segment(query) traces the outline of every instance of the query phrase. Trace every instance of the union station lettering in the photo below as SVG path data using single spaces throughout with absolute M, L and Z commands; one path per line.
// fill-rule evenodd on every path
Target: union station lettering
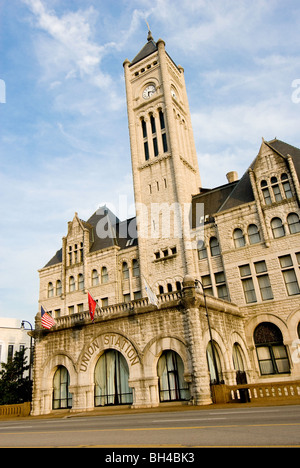
M 93 355 L 100 352 L 100 350 L 105 349 L 113 348 L 118 350 L 127 357 L 127 362 L 132 366 L 139 363 L 139 359 L 137 354 L 131 343 L 124 337 L 118 334 L 106 334 L 103 336 L 98 338 L 91 343 L 85 352 L 83 356 L 80 368 L 80 372 L 86 372 L 90 361 Z

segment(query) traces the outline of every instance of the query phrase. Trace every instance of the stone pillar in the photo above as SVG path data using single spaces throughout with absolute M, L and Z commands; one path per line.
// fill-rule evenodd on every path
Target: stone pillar
M 199 295 L 196 296 L 195 281 L 191 276 L 186 276 L 183 281 L 183 296 L 182 300 L 185 310 L 185 330 L 186 340 L 189 346 L 192 358 L 192 376 L 191 391 L 195 406 L 196 405 L 206 405 L 212 403 L 210 387 L 210 381 L 205 348 L 203 345 L 202 332 L 202 326 L 200 316 L 200 311 L 201 303 Z

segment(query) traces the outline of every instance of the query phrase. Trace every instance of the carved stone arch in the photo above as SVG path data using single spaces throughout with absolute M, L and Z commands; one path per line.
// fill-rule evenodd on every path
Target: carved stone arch
M 285 344 L 290 342 L 290 332 L 287 323 L 283 319 L 273 314 L 267 313 L 265 314 L 258 314 L 253 317 L 245 323 L 245 331 L 246 337 L 248 344 L 248 346 L 255 347 L 254 338 L 254 331 L 258 325 L 264 322 L 269 322 L 277 326 L 282 333 L 283 341 Z
M 300 322 L 300 308 L 298 308 L 290 313 L 290 314 L 287 318 L 287 325 L 290 332 L 290 335 L 292 340 L 296 340 L 300 338 L 298 335 L 298 329 Z
M 217 348 L 223 372 L 231 369 L 231 360 L 230 358 L 228 346 L 226 346 L 222 337 L 215 329 L 212 329 L 211 332 L 212 335 L 212 339 L 217 346 Z M 207 328 L 203 335 L 203 339 L 205 352 L 207 351 L 207 348 L 210 341 L 210 335 L 209 331 L 207 326 Z
M 229 340 L 230 349 L 232 354 L 234 344 L 236 343 L 241 347 L 243 354 L 244 359 L 245 357 L 245 363 L 244 361 L 245 368 L 250 369 L 251 369 L 251 360 L 250 362 L 247 346 L 244 339 L 237 331 L 233 331 L 230 335 Z
M 113 349 L 121 353 L 124 357 L 128 365 L 130 379 L 139 378 L 141 374 L 142 356 L 136 344 L 124 334 L 119 331 L 108 330 L 100 334 L 92 340 L 85 346 L 80 355 L 77 364 L 78 373 L 83 376 L 88 382 L 93 382 L 94 374 L 94 370 L 99 358 L 105 350 Z
M 146 346 L 143 351 L 144 357 L 143 364 L 144 362 L 144 373 L 147 378 L 157 378 L 157 364 L 159 359 L 164 351 L 171 350 L 177 353 L 181 358 L 183 362 L 184 366 L 184 374 L 187 381 L 191 381 L 192 369 L 192 358 L 189 350 L 185 342 L 180 338 L 176 336 L 170 335 L 162 335 L 152 339 Z
M 45 390 L 51 387 L 52 389 L 52 383 L 54 375 L 56 371 L 59 366 L 64 366 L 68 371 L 70 375 L 70 381 L 71 385 L 77 385 L 77 375 L 76 366 L 70 354 L 63 351 L 58 351 L 50 356 L 44 363 L 42 367 L 43 370 L 41 382 L 41 389 Z

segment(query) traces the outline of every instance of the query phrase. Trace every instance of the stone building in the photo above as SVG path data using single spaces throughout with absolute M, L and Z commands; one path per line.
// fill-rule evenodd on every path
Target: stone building
M 299 359 L 293 358 L 300 334 L 300 185 L 300 150 L 279 140 L 263 141 L 255 160 L 240 180 L 235 172 L 228 174 L 228 184 L 208 190 L 201 185 L 183 69 L 174 62 L 166 51 L 163 39 L 155 42 L 149 31 L 147 43 L 132 61 L 125 60 L 124 65 L 136 213 L 136 218 L 121 221 L 106 207 L 99 208 L 86 222 L 75 214 L 62 241 L 62 247 L 40 272 L 39 305 L 50 311 L 57 324 L 50 331 L 42 329 L 39 311 L 36 317 L 33 415 L 47 414 L 55 410 L 69 408 L 73 411 L 91 410 L 96 407 L 125 404 L 134 407 L 153 407 L 172 401 L 201 405 L 211 403 L 211 383 L 224 383 L 294 380 L 300 377 Z M 87 291 L 98 303 L 93 323 L 89 315 Z M 157 297 L 157 304 L 152 304 L 146 292 L 145 279 Z

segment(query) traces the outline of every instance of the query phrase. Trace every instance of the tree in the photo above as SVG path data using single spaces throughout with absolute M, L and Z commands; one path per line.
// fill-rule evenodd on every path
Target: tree
M 0 405 L 18 404 L 31 401 L 32 395 L 32 383 L 29 379 L 29 376 L 24 377 L 24 373 L 29 370 L 29 365 L 26 364 L 27 358 L 25 355 L 25 349 L 15 353 L 15 357 L 7 363 L 2 363 L 0 374 Z

